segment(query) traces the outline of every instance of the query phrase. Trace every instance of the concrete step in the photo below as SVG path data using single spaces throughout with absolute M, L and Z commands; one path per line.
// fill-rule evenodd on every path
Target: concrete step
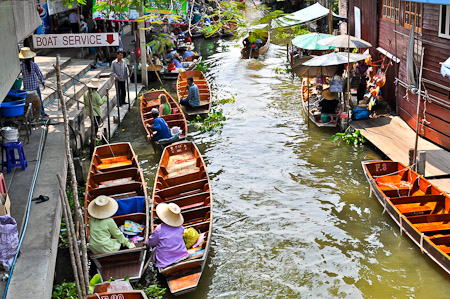
M 51 76 L 55 75 L 55 69 L 53 65 L 56 64 L 56 57 L 41 56 L 37 56 L 33 59 L 38 65 L 45 79 L 47 79 Z M 60 61 L 61 69 L 65 68 L 70 62 L 71 61 L 71 57 L 60 57 Z

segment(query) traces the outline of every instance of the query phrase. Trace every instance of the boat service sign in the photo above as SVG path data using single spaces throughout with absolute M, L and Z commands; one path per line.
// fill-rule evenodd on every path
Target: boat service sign
M 34 48 L 66 48 L 89 47 L 96 47 L 115 46 L 119 46 L 119 33 L 75 33 L 73 34 L 38 34 L 33 35 L 33 40 Z

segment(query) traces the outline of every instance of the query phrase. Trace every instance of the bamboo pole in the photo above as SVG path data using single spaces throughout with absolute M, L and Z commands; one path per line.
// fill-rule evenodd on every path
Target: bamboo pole
M 148 60 L 149 60 L 154 71 L 158 79 L 161 84 L 162 85 L 163 85 L 162 81 L 158 73 L 152 60 L 148 53 L 146 53 L 147 55 Z M 147 67 L 146 70 L 147 72 Z
M 78 296 L 79 299 L 83 299 L 83 295 L 82 291 L 80 287 L 80 282 L 78 274 L 78 269 L 75 262 L 74 250 L 74 246 L 73 241 L 71 237 L 71 233 L 69 233 L 69 229 L 67 229 L 69 246 L 69 250 L 71 262 L 72 267 Z M 65 201 L 60 188 L 60 196 L 62 207 L 64 218 L 65 220 L 66 218 L 66 225 L 68 222 L 69 216 L 67 215 L 67 211 L 65 207 Z
M 95 120 L 93 107 L 92 100 L 92 90 L 90 87 L 88 91 L 89 107 L 89 116 L 91 124 L 90 135 L 91 133 L 90 142 L 90 155 L 92 156 L 93 153 L 96 145 L 96 133 L 97 133 L 95 129 Z
M 418 98 L 417 102 L 416 121 L 416 128 L 415 143 L 413 159 L 414 170 L 417 170 L 417 166 L 416 164 L 417 158 L 418 142 L 419 132 L 419 128 L 420 120 L 419 122 L 420 112 L 420 105 L 421 97 L 422 83 L 423 65 L 424 49 L 425 49 L 422 45 L 421 58 L 421 62 L 419 78 L 419 82 Z M 414 27 L 414 22 L 413 25 Z
M 78 187 L 76 179 L 76 174 L 74 165 L 73 160 L 72 151 L 70 145 L 70 140 L 68 120 L 66 105 L 64 99 L 61 86 L 60 58 L 61 56 L 57 53 L 56 60 L 56 64 L 54 67 L 56 71 L 57 83 L 57 91 L 60 102 L 63 115 L 64 123 L 64 127 L 65 143 L 66 153 L 69 171 L 71 179 L 72 189 L 74 200 L 74 208 L 75 222 L 77 225 L 75 228 L 75 236 L 79 235 L 81 231 L 81 241 L 83 264 L 83 270 L 85 278 L 84 282 L 86 286 L 87 291 L 89 287 L 88 267 L 87 260 L 86 237 L 84 228 L 84 224 L 82 215 L 82 211 L 78 199 Z M 61 178 L 60 183 L 62 187 L 64 185 Z

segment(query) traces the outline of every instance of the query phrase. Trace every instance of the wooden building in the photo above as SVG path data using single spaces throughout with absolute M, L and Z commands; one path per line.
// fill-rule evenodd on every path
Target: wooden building
M 401 118 L 411 127 L 415 130 L 416 126 L 417 95 L 407 91 L 407 77 L 406 73 L 408 40 L 412 24 L 414 24 L 415 38 L 414 47 L 416 67 L 420 70 L 420 59 L 422 51 L 424 55 L 423 70 L 423 95 L 420 106 L 419 123 L 419 134 L 424 137 L 450 151 L 450 80 L 440 75 L 440 62 L 444 62 L 450 55 L 450 4 L 438 4 L 450 2 L 442 0 L 415 0 L 411 1 L 397 0 L 349 0 L 350 33 L 355 36 L 355 20 L 358 26 L 358 20 L 355 16 L 355 6 L 360 10 L 361 38 L 371 42 L 376 50 L 373 60 L 379 60 L 386 55 L 391 58 L 392 63 L 387 72 L 387 82 L 382 91 L 384 97 Z

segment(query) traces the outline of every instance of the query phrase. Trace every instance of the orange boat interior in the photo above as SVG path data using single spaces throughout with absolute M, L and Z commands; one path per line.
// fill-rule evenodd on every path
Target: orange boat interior
M 159 109 L 160 104 L 159 95 L 162 94 L 166 95 L 167 101 L 170 106 L 172 112 L 176 111 L 177 112 L 172 114 L 161 116 L 166 122 L 170 129 L 177 125 L 182 131 L 180 137 L 185 139 L 187 131 L 187 125 L 186 120 L 179 106 L 176 102 L 167 92 L 163 91 L 152 91 L 144 94 L 141 101 L 141 117 L 147 134 L 151 133 L 150 127 L 154 124 L 154 119 L 151 113 L 151 109 L 155 108 Z
M 433 185 L 427 180 L 401 163 L 389 161 L 375 161 L 364 164 L 372 181 L 376 184 L 378 189 L 385 195 L 393 206 L 411 222 L 415 228 L 426 236 L 442 251 L 448 255 L 450 252 L 450 197 Z
M 183 228 L 194 227 L 199 233 L 205 233 L 205 241 L 201 246 L 189 249 L 192 256 L 186 260 L 180 262 L 160 270 L 160 272 L 167 276 L 167 281 L 172 293 L 182 292 L 196 287 L 200 278 L 204 259 L 206 258 L 211 226 L 211 192 L 209 182 L 203 162 L 195 146 L 189 142 L 182 142 L 167 147 L 162 156 L 155 186 L 154 197 L 154 204 L 152 208 L 153 229 L 162 222 L 155 213 L 156 205 L 163 202 L 168 203 L 175 203 L 180 206 L 184 220 Z
M 105 195 L 116 199 L 120 199 L 138 196 L 145 196 L 146 208 L 148 208 L 148 202 L 145 184 L 142 173 L 135 155 L 129 143 L 120 143 L 96 147 L 92 158 L 91 165 L 86 186 L 85 199 L 85 212 L 86 234 L 89 241 L 89 215 L 87 207 L 92 200 L 101 195 Z M 90 257 L 94 260 L 101 273 L 103 280 L 107 280 L 112 277 L 116 279 L 120 279 L 127 276 L 132 277 L 139 276 L 142 266 L 146 244 L 142 241 L 137 243 L 135 249 L 124 249 L 114 253 L 100 254 L 95 255 L 90 252 Z M 125 220 L 130 220 L 147 226 L 141 234 L 145 241 L 148 237 L 148 210 L 114 217 L 112 217 L 119 227 L 124 224 Z
M 211 95 L 209 83 L 203 73 L 199 71 L 187 71 L 179 74 L 177 82 L 177 89 L 179 100 L 180 100 L 188 95 L 187 86 L 187 78 L 193 77 L 194 83 L 198 86 L 199 90 L 200 101 L 200 105 L 209 105 L 211 100 Z

